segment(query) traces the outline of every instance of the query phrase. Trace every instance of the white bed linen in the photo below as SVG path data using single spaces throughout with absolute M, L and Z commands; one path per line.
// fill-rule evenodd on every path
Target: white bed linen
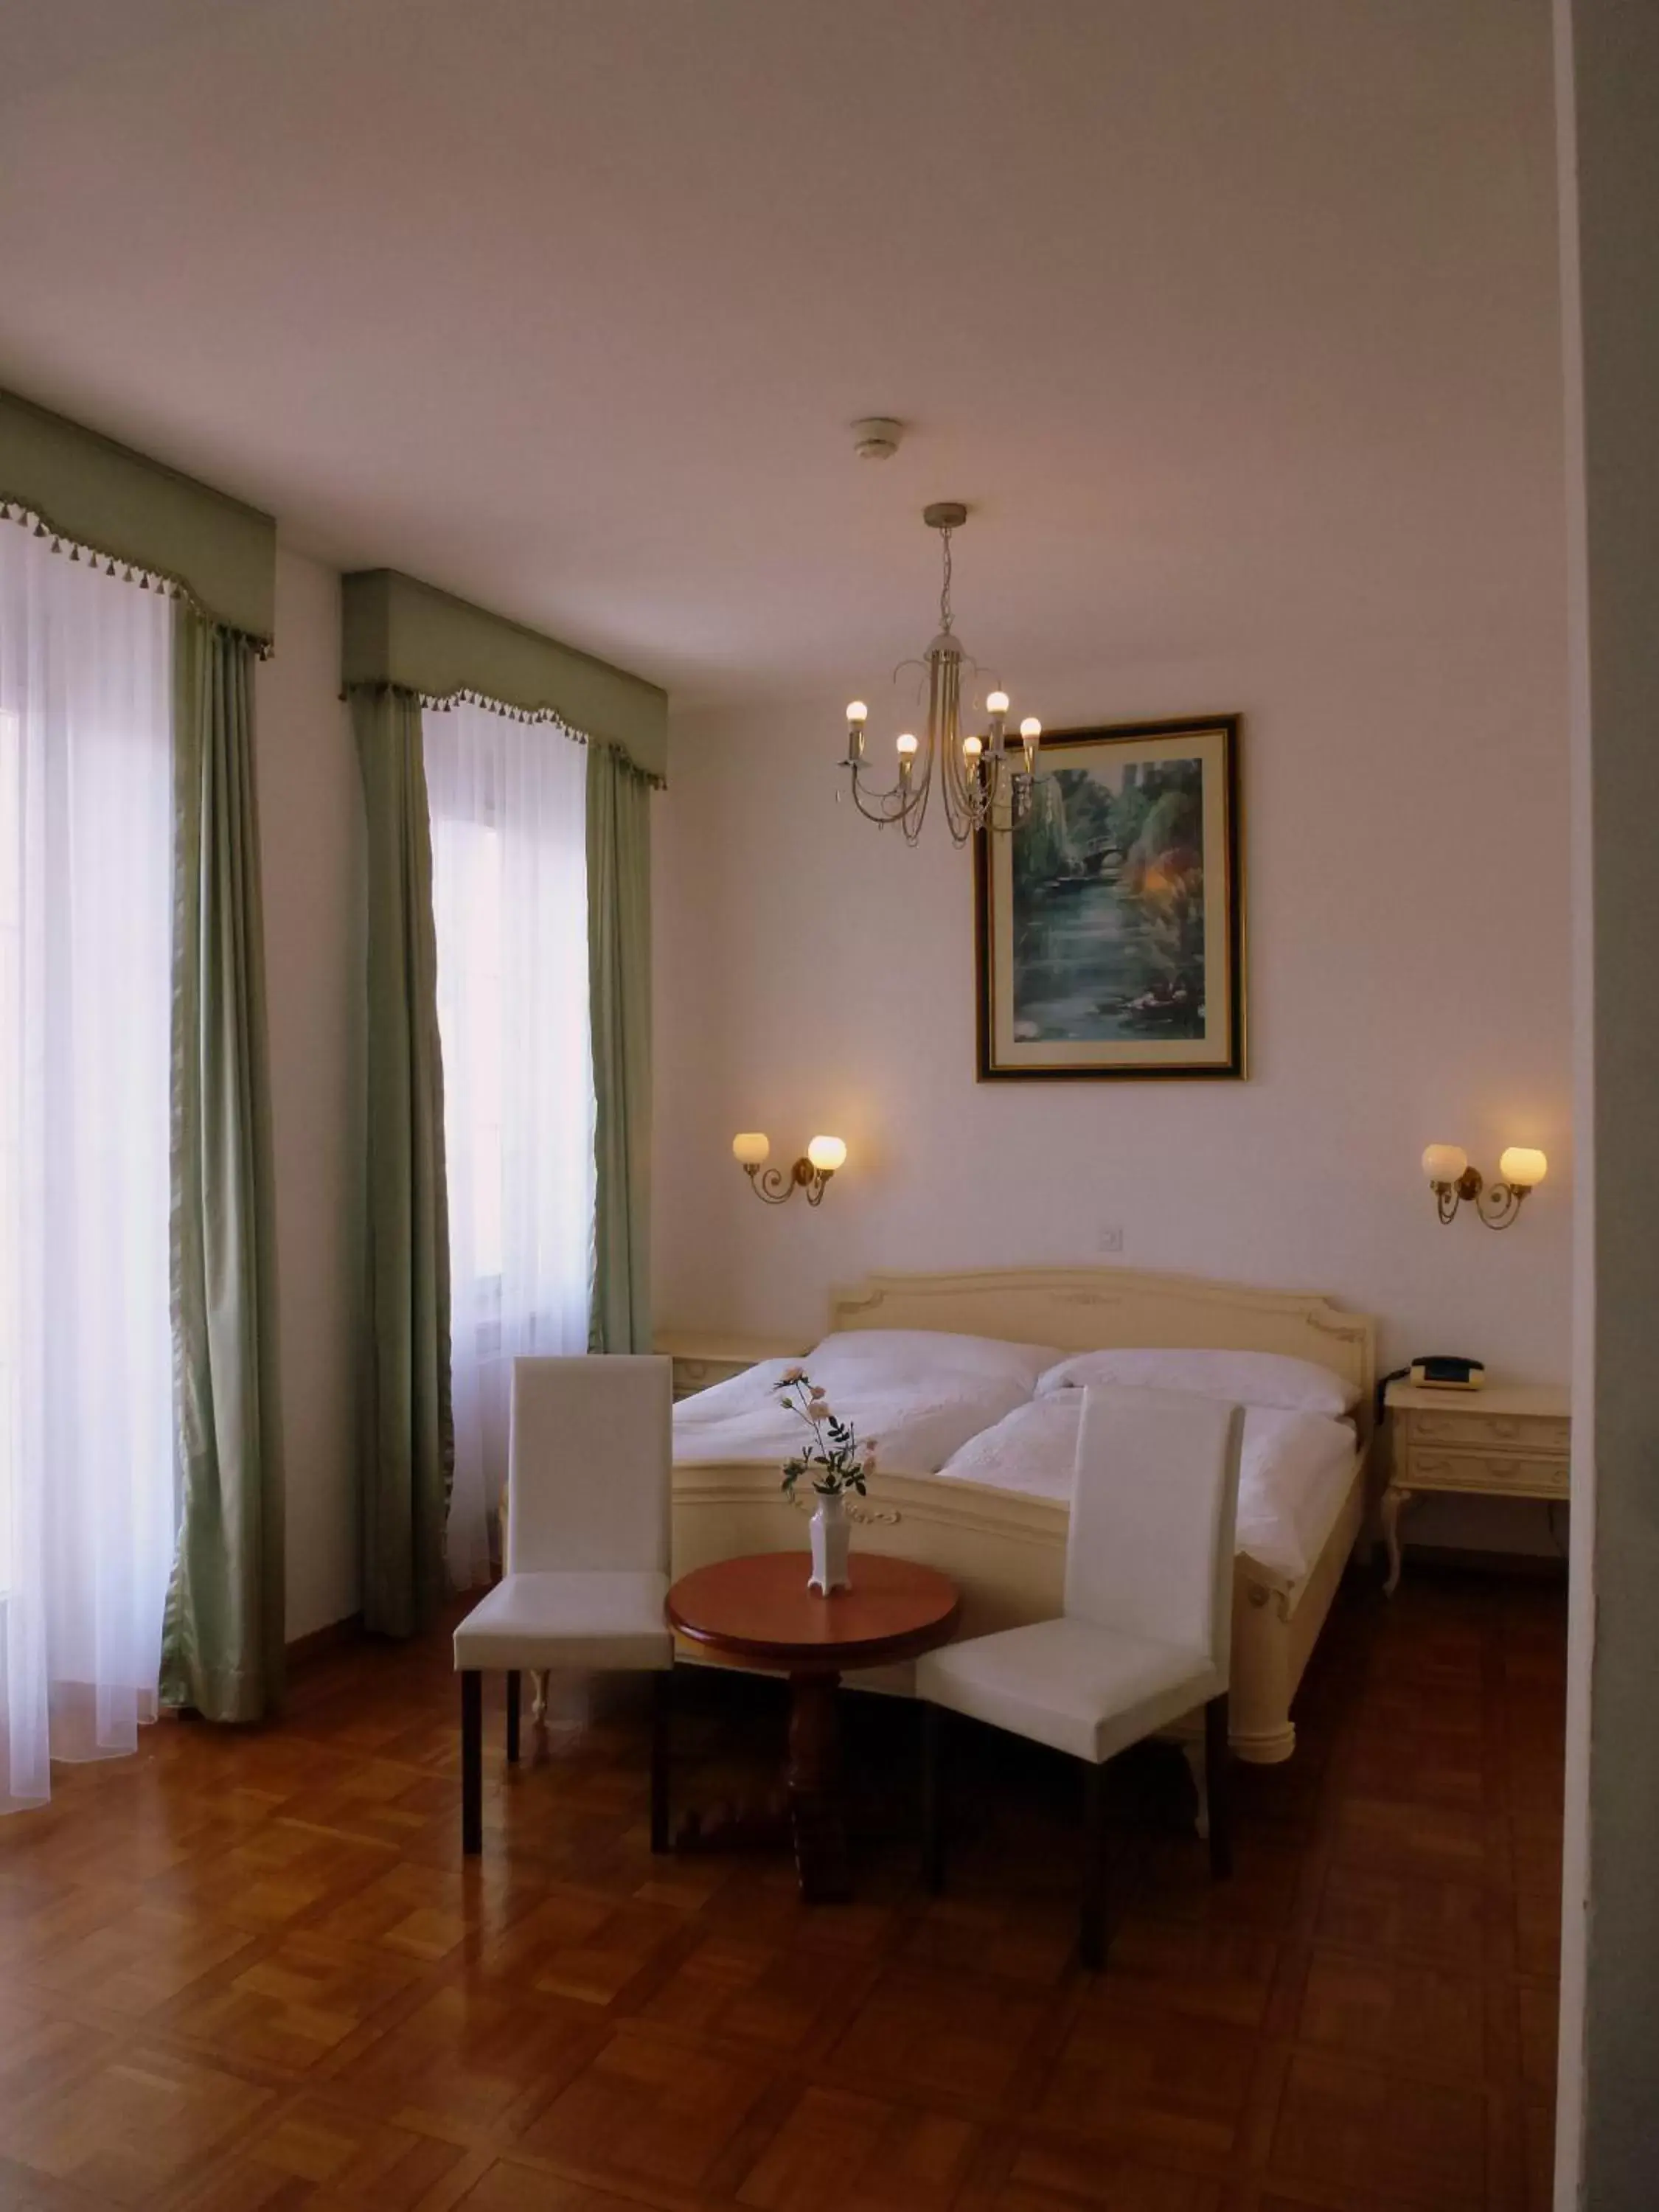
M 1028 1352 L 1030 1357 L 978 1362 L 962 1354 L 966 1340 L 942 1338 L 936 1347 L 921 1342 L 921 1333 L 902 1332 L 903 1342 L 880 1341 L 890 1333 L 872 1331 L 832 1338 L 799 1361 L 769 1360 L 678 1403 L 674 1411 L 673 1458 L 678 1465 L 772 1461 L 780 1464 L 799 1449 L 809 1432 L 799 1416 L 776 1395 L 776 1384 L 792 1366 L 800 1366 L 824 1389 L 836 1413 L 855 1424 L 860 1443 L 876 1442 L 878 1465 L 912 1473 L 934 1473 L 972 1437 L 997 1423 L 1014 1407 L 1029 1403 L 1036 1377 L 1052 1359 L 1051 1348 L 1001 1346 L 1000 1352 Z
M 1359 1392 L 1332 1370 L 1310 1360 L 1271 1352 L 1121 1346 L 1073 1355 L 1044 1372 L 1036 1384 L 1036 1395 L 1098 1382 L 1164 1389 L 1252 1407 L 1322 1414 L 1340 1419 L 1352 1412 Z
M 1236 1547 L 1272 1573 L 1293 1583 L 1304 1577 L 1320 1554 L 1352 1478 L 1357 1437 L 1351 1423 L 1327 1416 L 1248 1407 L 1245 1413 Z M 942 1476 L 1060 1500 L 1071 1498 L 1083 1390 L 1064 1389 L 1024 1402 L 966 1442 L 938 1469 Z

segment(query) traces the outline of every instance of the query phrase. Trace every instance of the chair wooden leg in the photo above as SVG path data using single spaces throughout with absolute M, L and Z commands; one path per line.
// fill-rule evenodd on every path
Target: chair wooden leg
M 518 1764 L 520 1755 L 520 1716 L 521 1676 L 517 1669 L 507 1671 L 506 1680 L 506 1754 L 508 1763 Z
M 945 1775 L 946 1716 L 943 1708 L 924 1702 L 922 1717 L 923 1874 L 924 1886 L 931 1894 L 940 1894 L 945 1886 Z
M 462 1823 L 464 1855 L 475 1856 L 482 1851 L 483 1756 L 482 1676 L 477 1670 L 465 1670 L 461 1674 L 462 1735 Z
M 672 1666 L 653 1674 L 651 1757 L 651 1850 L 659 1855 L 669 1851 L 671 1811 L 670 1797 L 672 1714 L 673 1672 Z
M 1107 1908 L 1108 1903 L 1106 1768 L 1103 1762 L 1086 1765 L 1085 1771 L 1085 1857 L 1079 1948 L 1083 1965 L 1093 1972 L 1103 1970 L 1107 1952 Z
M 1228 1694 L 1224 1692 L 1207 1702 L 1205 1711 L 1205 1761 L 1210 1857 L 1212 1879 L 1225 1879 L 1232 1873 L 1231 1812 L 1231 1762 Z

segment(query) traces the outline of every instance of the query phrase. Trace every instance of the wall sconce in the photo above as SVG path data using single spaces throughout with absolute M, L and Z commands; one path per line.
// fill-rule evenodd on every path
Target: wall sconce
M 1528 1193 L 1546 1177 L 1548 1164 L 1544 1152 L 1529 1147 L 1509 1147 L 1500 1155 L 1499 1178 L 1487 1187 L 1479 1170 L 1469 1165 L 1467 1154 L 1459 1146 L 1430 1145 L 1422 1154 L 1422 1166 L 1436 1197 L 1439 1219 L 1449 1223 L 1463 1201 L 1472 1203 L 1484 1224 L 1497 1230 L 1509 1226 L 1517 1217 Z
M 764 1167 L 771 1149 L 769 1137 L 763 1133 L 740 1133 L 732 1141 L 732 1153 L 746 1172 L 757 1195 L 767 1204 L 783 1204 L 798 1187 L 805 1190 L 809 1206 L 818 1206 L 831 1176 L 844 1164 L 848 1149 L 843 1140 L 830 1135 L 816 1135 L 810 1141 L 805 1155 L 795 1160 L 788 1170 Z

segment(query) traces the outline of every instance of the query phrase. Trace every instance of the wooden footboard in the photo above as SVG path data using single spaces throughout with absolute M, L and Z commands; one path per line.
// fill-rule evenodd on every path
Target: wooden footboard
M 921 1560 L 951 1576 L 963 1593 L 962 1634 L 975 1635 L 1054 1616 L 1062 1609 L 1067 1510 L 1063 1504 L 959 1480 L 883 1472 L 874 1495 L 853 1505 L 854 1566 L 858 1550 L 885 1552 Z M 1360 1527 L 1365 1499 L 1362 1454 L 1329 1537 L 1307 1578 L 1290 1585 L 1241 1556 L 1235 1589 L 1231 1732 L 1237 1755 L 1252 1763 L 1273 1763 L 1291 1757 L 1296 1740 L 1289 1708 Z M 675 1576 L 720 1559 L 798 1547 L 805 1557 L 808 1497 L 793 1504 L 782 1494 L 775 1466 L 750 1464 L 677 1466 L 673 1472 L 672 1565 Z M 908 1692 L 908 1668 L 889 1668 L 859 1679 L 859 1686 Z

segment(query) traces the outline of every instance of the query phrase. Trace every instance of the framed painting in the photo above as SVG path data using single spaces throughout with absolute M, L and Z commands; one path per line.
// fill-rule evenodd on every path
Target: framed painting
M 1242 1078 L 1245 1072 L 1245 991 L 1238 781 L 1238 716 L 1062 732 L 1042 738 L 1028 812 L 1012 833 L 979 834 L 975 841 L 979 1075 L 981 1080 L 1131 1077 Z

